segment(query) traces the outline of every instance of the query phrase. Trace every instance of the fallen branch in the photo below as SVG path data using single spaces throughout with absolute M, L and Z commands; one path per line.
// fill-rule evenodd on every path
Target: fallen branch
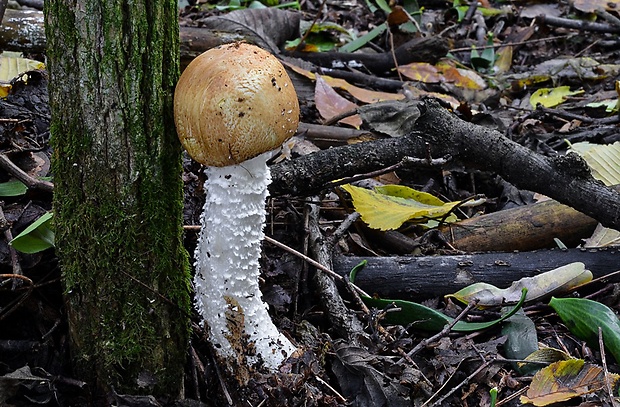
M 326 187 L 329 181 L 362 173 L 371 172 L 397 163 L 405 157 L 434 157 L 451 156 L 457 164 L 470 168 L 493 172 L 501 176 L 519 188 L 541 193 L 592 217 L 608 227 L 620 229 L 620 193 L 606 187 L 592 177 L 586 163 L 575 154 L 552 157 L 542 156 L 506 138 L 499 132 L 461 120 L 444 108 L 435 100 L 430 99 L 423 102 L 393 102 L 370 105 L 364 108 L 377 110 L 373 116 L 386 122 L 367 123 L 371 126 L 379 126 L 383 129 L 391 124 L 396 126 L 394 138 L 380 140 L 328 149 L 272 166 L 273 182 L 270 188 L 272 195 L 292 194 L 297 195 L 306 195 Z M 393 118 L 395 114 L 412 117 L 407 121 L 394 123 Z M 381 110 L 387 107 L 388 114 L 381 114 Z
M 574 262 L 583 262 L 588 270 L 592 272 L 595 278 L 603 277 L 618 270 L 620 262 L 620 253 L 617 249 L 591 250 L 571 249 L 567 250 L 545 250 L 533 252 L 496 253 L 447 256 L 405 257 L 357 257 L 335 256 L 332 271 L 345 276 L 364 259 L 368 264 L 358 273 L 354 284 L 370 294 L 378 294 L 384 298 L 413 300 L 417 301 L 453 293 L 468 285 L 478 282 L 485 282 L 500 287 L 507 287 L 514 281 L 524 277 L 529 277 Z M 619 281 L 619 275 L 610 276 L 610 281 Z

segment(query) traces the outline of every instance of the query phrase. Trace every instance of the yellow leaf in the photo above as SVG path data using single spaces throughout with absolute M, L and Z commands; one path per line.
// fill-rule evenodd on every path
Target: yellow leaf
M 568 96 L 579 94 L 584 92 L 583 90 L 571 91 L 569 86 L 561 86 L 554 88 L 542 88 L 533 93 L 530 99 L 530 104 L 535 108 L 538 103 L 546 107 L 553 107 L 558 105 L 564 102 Z
M 407 187 L 399 185 L 385 185 L 383 186 L 375 187 L 375 191 L 382 194 L 414 200 L 426 204 L 436 206 L 440 206 L 445 203 L 440 199 L 431 194 L 422 191 L 418 191 L 414 189 Z
M 0 58 L 0 97 L 5 98 L 9 93 L 11 89 L 11 85 L 10 83 L 12 80 L 25 72 L 33 70 L 42 69 L 46 66 L 43 63 L 38 61 L 24 58 L 17 56 L 20 53 L 15 53 L 3 52 Z
M 618 184 L 620 184 L 620 142 L 616 142 L 608 145 L 601 145 L 584 142 L 571 144 L 571 149 L 580 154 L 585 160 L 591 168 L 593 177 L 603 182 L 608 186 Z
M 585 364 L 584 360 L 578 359 L 569 360 L 556 362 L 542 369 L 534 375 L 529 388 L 525 396 L 521 396 L 520 401 L 523 403 L 531 403 L 537 406 L 543 406 L 564 401 L 587 394 L 599 391 L 604 391 L 605 387 L 605 372 L 598 366 L 589 364 Z M 617 374 L 609 374 L 613 388 L 619 377 Z
M 362 220 L 372 228 L 382 230 L 398 229 L 404 222 L 412 220 L 421 223 L 427 222 L 429 219 L 442 217 L 449 213 L 460 202 L 452 202 L 446 203 L 434 197 L 436 201 L 432 204 L 421 202 L 414 199 L 388 195 L 347 184 L 341 187 L 351 195 L 355 209 L 360 213 Z M 432 200 L 424 195 L 430 195 L 405 187 L 399 187 L 394 189 L 406 188 L 411 191 L 400 190 L 399 193 L 412 197 L 419 196 L 428 202 Z

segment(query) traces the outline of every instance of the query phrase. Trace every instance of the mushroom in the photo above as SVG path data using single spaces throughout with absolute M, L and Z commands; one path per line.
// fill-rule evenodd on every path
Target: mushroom
M 175 122 L 180 141 L 193 159 L 206 166 L 206 200 L 201 218 L 201 229 L 195 254 L 195 270 L 194 284 L 197 308 L 209 329 L 209 339 L 219 356 L 227 358 L 229 367 L 261 364 L 274 372 L 296 348 L 287 337 L 278 331 L 271 319 L 259 289 L 261 242 L 264 236 L 266 198 L 271 177 L 266 163 L 272 152 L 295 133 L 299 118 L 299 104 L 293 85 L 284 68 L 277 58 L 261 48 L 245 43 L 233 43 L 208 50 L 193 60 L 182 74 L 176 87 L 174 98 Z

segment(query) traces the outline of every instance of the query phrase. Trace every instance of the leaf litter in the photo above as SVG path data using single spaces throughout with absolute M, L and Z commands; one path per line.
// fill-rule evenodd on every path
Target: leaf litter
M 611 340 L 605 372 L 592 319 L 583 315 L 583 306 L 572 304 L 570 323 L 560 324 L 568 311 L 554 313 L 543 297 L 508 319 L 518 317 L 535 324 L 538 343 L 563 352 L 573 358 L 540 370 L 540 363 L 524 377 L 505 351 L 511 340 L 533 342 L 527 335 L 511 339 L 511 333 L 493 327 L 467 334 L 443 332 L 425 332 L 412 321 L 401 325 L 387 322 L 393 306 L 377 302 L 367 315 L 344 288 L 341 293 L 364 324 L 364 332 L 357 338 L 339 338 L 317 299 L 318 294 L 309 282 L 313 271 L 305 268 L 300 260 L 265 245 L 265 292 L 277 311 L 279 326 L 306 349 L 284 366 L 282 376 L 257 376 L 249 389 L 226 389 L 253 405 L 490 405 L 490 388 L 497 388 L 502 405 L 518 405 L 518 400 L 544 406 L 541 400 L 577 399 L 611 405 L 607 387 L 601 384 L 606 377 L 617 383 L 617 338 Z M 574 2 L 574 8 L 552 2 L 537 4 L 539 11 L 528 14 L 534 5 L 517 5 L 510 11 L 501 4 L 482 2 L 478 11 L 468 15 L 469 6 L 427 5 L 417 11 L 406 0 L 402 6 L 427 36 L 445 35 L 452 43 L 450 54 L 438 62 L 410 63 L 370 76 L 397 81 L 409 80 L 400 92 L 345 79 L 330 83 L 327 101 L 342 98 L 361 107 L 359 113 L 386 138 L 393 130 L 407 128 L 407 122 L 368 116 L 374 110 L 367 103 L 426 92 L 441 97 L 464 119 L 475 121 L 492 118 L 493 126 L 520 143 L 543 155 L 563 154 L 571 143 L 611 144 L 619 139 L 606 107 L 597 107 L 593 102 L 618 99 L 615 80 L 618 70 L 611 40 L 604 34 L 580 35 L 579 31 L 536 20 L 541 13 L 580 20 L 588 2 Z M 7 288 L 16 270 L 7 240 L 0 242 L 2 270 L 0 379 L 11 391 L 3 394 L 14 405 L 69 405 L 83 394 L 83 383 L 70 375 L 66 324 L 62 309 L 60 271 L 52 250 L 20 256 L 22 273 L 37 285 L 36 291 Z M 27 82 L 15 80 L 3 104 L 0 146 L 26 169 L 36 151 L 51 156 L 47 148 L 49 115 L 43 75 L 34 71 Z M 329 2 L 321 21 L 336 50 L 357 38 L 359 47 L 388 52 L 412 37 L 400 20 L 389 22 L 380 1 Z M 462 168 L 414 170 L 399 169 L 391 178 L 444 202 L 459 202 L 482 191 L 488 199 L 481 208 L 459 208 L 458 217 L 475 217 L 478 211 L 502 211 L 502 183 L 493 176 Z M 257 25 L 254 33 L 265 47 L 277 53 L 289 35 L 291 20 L 279 15 L 239 9 L 239 14 L 216 12 L 200 2 L 181 11 L 181 24 L 239 31 Z M 275 197 L 270 205 L 268 234 L 292 247 L 303 249 L 303 197 Z M 6 195 L 3 210 L 15 236 L 51 208 L 51 195 L 36 190 Z M 194 370 L 188 366 L 188 377 L 200 377 L 192 389 L 197 403 L 221 399 L 221 387 L 210 361 L 210 350 L 198 332 L 193 339 Z M 473 297 L 461 296 L 473 306 L 462 316 L 463 307 L 449 299 L 419 298 L 419 302 L 445 316 L 445 322 L 483 323 L 500 318 L 504 301 L 492 301 L 490 309 L 477 309 Z M 361 219 L 353 231 L 337 234 L 337 250 L 344 255 L 367 254 L 366 248 L 386 256 L 392 254 L 378 243 L 387 236 L 369 231 Z M 617 324 L 618 288 L 614 283 L 577 289 L 578 295 L 591 295 L 596 304 L 591 311 L 610 325 Z M 352 205 L 345 195 L 332 191 L 321 198 L 321 229 L 325 236 L 334 235 Z M 201 206 L 201 171 L 186 160 L 186 226 L 195 226 Z M 305 107 L 303 121 L 317 123 L 325 102 L 313 96 L 317 83 L 304 83 L 312 92 L 303 94 L 304 84 L 299 86 Z M 567 88 L 571 91 L 561 96 L 560 103 L 536 108 L 529 103 L 540 88 Z M 426 228 L 406 219 L 391 229 L 409 239 L 428 237 Z M 313 20 L 321 2 L 306 2 L 301 11 L 290 11 L 296 19 Z M 454 253 L 453 248 L 436 244 L 424 247 L 424 255 Z M 511 43 L 515 32 L 527 30 L 531 22 L 540 28 Z M 195 236 L 187 232 L 186 245 L 191 254 Z M 503 297 L 512 288 L 497 288 L 493 298 Z M 597 171 L 601 173 L 614 158 L 604 158 Z M 510 49 L 510 53 L 484 53 L 489 49 Z M 0 174 L 5 182 L 15 182 L 6 170 Z M 524 324 L 515 332 L 532 333 Z M 135 405 L 149 405 L 142 399 L 134 399 Z M 33 176 L 48 176 L 43 168 Z M 335 145 L 330 139 L 322 147 Z

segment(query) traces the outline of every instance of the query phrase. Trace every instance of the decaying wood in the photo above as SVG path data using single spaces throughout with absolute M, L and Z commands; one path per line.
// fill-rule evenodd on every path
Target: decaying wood
M 389 102 L 391 111 L 418 109 L 418 113 L 411 113 L 412 120 L 398 124 L 398 137 L 334 148 L 272 166 L 273 182 L 270 190 L 273 195 L 287 194 L 304 195 L 325 188 L 327 183 L 332 180 L 369 172 L 398 163 L 405 157 L 438 157 L 451 156 L 457 165 L 496 173 L 519 188 L 541 193 L 594 218 L 605 226 L 620 230 L 620 194 L 592 178 L 586 163 L 575 154 L 553 157 L 542 156 L 506 138 L 499 132 L 461 120 L 444 108 L 435 100 L 430 99 L 416 104 L 409 102 Z M 381 104 L 367 105 L 373 109 L 381 109 Z M 387 122 L 370 124 L 374 125 L 387 126 Z
M 43 13 L 35 10 L 19 10 L 7 9 L 0 28 L 0 46 L 3 50 L 36 53 L 45 53 L 46 43 Z M 214 31 L 195 27 L 180 27 L 180 45 L 182 66 L 204 51 L 224 43 L 246 39 L 243 35 L 236 33 Z
M 550 200 L 544 202 L 498 211 L 439 227 L 446 241 L 455 249 L 466 252 L 497 252 L 528 251 L 557 247 L 556 238 L 568 247 L 575 247 L 591 236 L 597 224 L 596 220 L 556 201 Z M 393 255 L 411 255 L 420 250 L 421 246 L 426 245 L 426 236 L 412 238 L 397 231 L 381 231 L 363 227 L 363 233 L 376 247 Z M 441 242 L 436 243 L 442 248 Z
M 492 253 L 446 256 L 404 257 L 358 257 L 336 256 L 333 262 L 334 271 L 339 274 L 345 276 L 364 259 L 368 263 L 357 275 L 355 284 L 370 294 L 378 294 L 384 298 L 413 300 L 417 301 L 453 293 L 466 286 L 478 282 L 485 282 L 502 288 L 523 277 L 529 277 L 574 262 L 583 262 L 595 278 L 604 276 L 620 269 L 620 253 L 619 249 L 593 250 L 568 249 L 570 250 L 545 250 L 532 252 Z M 620 281 L 620 276 L 610 277 L 610 281 Z
M 526 251 L 557 246 L 553 240 L 557 238 L 570 248 L 579 244 L 581 239 L 591 236 L 597 224 L 596 220 L 556 201 L 550 200 L 543 202 L 499 211 L 461 221 L 455 224 L 440 228 L 448 240 L 456 249 L 466 251 Z
M 46 43 L 44 29 L 43 13 L 35 10 L 20 10 L 6 9 L 0 28 L 0 48 L 9 51 L 16 51 L 38 53 L 44 53 Z
M 318 269 L 314 275 L 313 281 L 316 286 L 319 293 L 319 302 L 325 311 L 330 322 L 335 332 L 342 338 L 346 338 L 349 343 L 357 343 L 358 338 L 363 332 L 362 324 L 357 317 L 344 303 L 338 291 L 337 285 L 332 277 L 319 270 Z M 331 269 L 332 265 L 332 247 L 327 243 L 323 237 L 318 224 L 319 218 L 319 207 L 315 204 L 306 204 L 306 210 L 308 211 L 309 247 L 315 259 L 323 265 Z

